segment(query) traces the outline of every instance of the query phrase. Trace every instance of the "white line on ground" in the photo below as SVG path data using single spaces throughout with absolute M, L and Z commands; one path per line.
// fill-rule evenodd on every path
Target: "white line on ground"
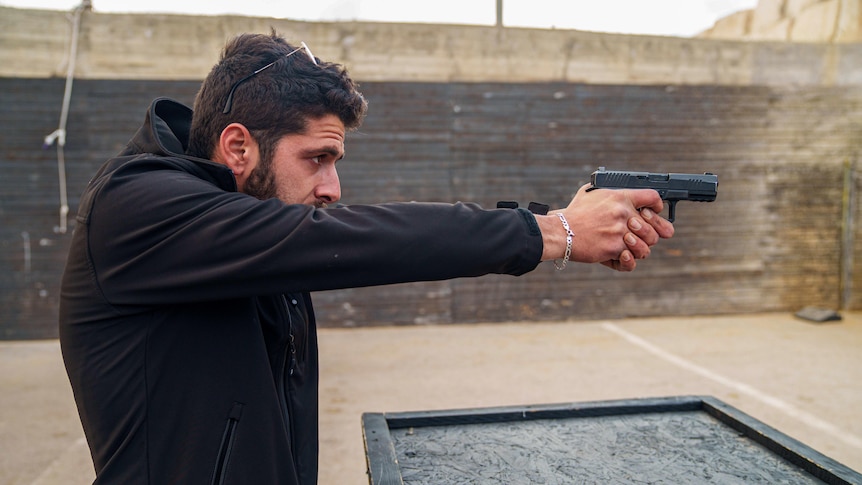
M 798 408 L 780 399 L 762 392 L 751 386 L 723 376 L 667 351 L 629 332 L 610 322 L 603 322 L 602 327 L 646 351 L 662 359 L 686 370 L 718 383 L 755 399 L 784 413 L 798 420 L 811 427 L 826 433 L 852 447 L 862 449 L 862 438 L 846 432 L 836 426 Z

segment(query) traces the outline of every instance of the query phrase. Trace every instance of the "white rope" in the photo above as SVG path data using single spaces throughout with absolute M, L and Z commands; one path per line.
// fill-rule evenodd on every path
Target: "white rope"
M 66 130 L 77 56 L 78 39 L 80 30 L 81 19 L 84 11 L 92 8 L 91 0 L 84 0 L 73 12 L 70 51 L 68 60 L 65 87 L 60 119 L 58 129 L 44 138 L 44 148 L 48 147 L 56 141 L 57 149 L 60 208 L 60 224 L 53 230 L 63 234 L 67 232 L 67 218 L 69 210 L 67 192 L 65 161 L 65 154 Z

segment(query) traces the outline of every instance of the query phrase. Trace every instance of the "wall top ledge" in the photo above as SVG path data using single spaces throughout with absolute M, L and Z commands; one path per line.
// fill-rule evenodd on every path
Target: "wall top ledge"
M 311 22 L 259 17 L 146 14 L 109 14 L 87 11 L 82 15 L 75 72 L 77 78 L 106 79 L 198 80 L 210 71 L 227 39 L 241 32 L 269 32 L 273 27 L 292 42 L 305 41 L 319 57 L 346 65 L 354 78 L 363 81 L 445 82 L 567 82 L 605 84 L 832 86 L 862 85 L 862 44 L 759 42 L 594 33 L 574 30 L 515 28 L 488 26 L 360 22 Z M 72 29 L 69 12 L 0 7 L 0 76 L 28 78 L 65 77 Z

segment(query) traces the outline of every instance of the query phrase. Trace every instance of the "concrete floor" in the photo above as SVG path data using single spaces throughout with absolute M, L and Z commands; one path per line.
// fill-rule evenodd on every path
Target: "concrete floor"
M 321 370 L 321 485 L 367 484 L 360 420 L 362 412 L 392 412 L 558 403 L 682 395 L 711 395 L 855 470 L 862 471 L 862 313 L 845 313 L 843 321 L 818 324 L 801 320 L 788 313 L 697 318 L 666 318 L 589 322 L 327 329 L 320 332 Z M 11 485 L 74 485 L 92 482 L 94 476 L 56 340 L 28 342 L 0 342 L 0 483 Z

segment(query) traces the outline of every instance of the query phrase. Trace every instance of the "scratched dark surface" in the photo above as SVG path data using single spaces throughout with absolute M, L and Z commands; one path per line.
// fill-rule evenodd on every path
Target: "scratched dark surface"
M 566 484 L 609 483 L 690 484 L 708 483 L 719 484 L 809 484 L 822 482 L 703 412 L 675 412 L 629 415 L 448 426 L 436 426 L 396 429 L 391 432 L 404 484 Z

